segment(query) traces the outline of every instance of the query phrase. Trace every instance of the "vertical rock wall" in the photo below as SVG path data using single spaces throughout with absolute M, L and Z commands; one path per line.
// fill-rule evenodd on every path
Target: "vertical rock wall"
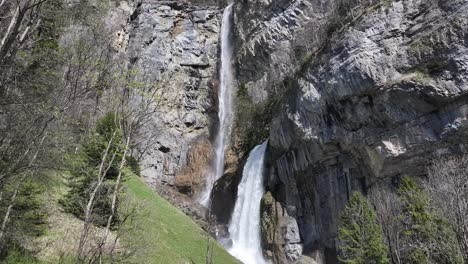
M 136 8 L 131 18 L 131 26 L 128 52 L 131 62 L 137 69 L 135 73 L 142 82 L 151 84 L 146 93 L 155 98 L 156 110 L 151 121 L 143 127 L 154 132 L 154 137 L 143 139 L 140 148 L 141 152 L 146 151 L 142 161 L 144 180 L 155 186 L 167 185 L 172 186 L 176 185 L 182 192 L 191 193 L 196 186 L 204 182 L 204 168 L 209 165 L 211 154 L 211 145 L 209 139 L 212 122 L 216 116 L 217 60 L 221 10 L 214 6 L 206 6 L 206 1 L 199 1 L 195 4 L 176 1 L 142 1 Z
M 271 208 L 280 208 L 286 212 L 282 214 L 288 220 L 282 225 L 266 225 L 264 236 L 267 249 L 276 248 L 272 253 L 279 263 L 290 263 L 299 257 L 295 251 L 287 250 L 298 243 L 287 240 L 288 233 L 281 232 L 298 226 L 303 253 L 321 263 L 336 263 L 336 239 L 340 213 L 351 193 L 357 189 L 365 193 L 377 182 L 394 180 L 404 175 L 423 176 L 432 159 L 440 155 L 451 155 L 467 151 L 468 136 L 468 2 L 464 0 L 437 1 L 429 0 L 385 1 L 349 1 L 356 4 L 348 9 L 356 11 L 354 17 L 341 17 L 338 11 L 341 1 L 300 0 L 278 1 L 257 0 L 238 3 L 236 16 L 237 62 L 239 86 L 245 87 L 253 105 L 263 106 L 264 114 L 270 119 L 268 161 L 269 175 L 266 184 L 271 196 L 265 197 L 264 221 L 277 218 Z M 336 19 L 349 22 L 342 26 L 336 27 Z M 240 138 L 240 142 L 249 140 Z
M 239 94 L 245 92 L 252 106 L 247 109 L 268 122 L 254 125 L 252 133 L 233 134 L 233 147 L 228 151 L 227 174 L 215 185 L 214 211 L 221 223 L 226 224 L 229 219 L 244 161 L 246 135 L 253 135 L 267 126 L 269 141 L 266 184 L 268 192 L 263 201 L 263 243 L 268 255 L 278 263 L 336 263 L 336 235 L 340 214 L 353 190 L 368 191 L 376 182 L 393 180 L 403 175 L 423 175 L 432 158 L 442 154 L 454 154 L 465 151 L 468 143 L 468 4 L 466 0 L 393 0 L 351 1 L 319 0 L 251 0 L 236 2 L 234 20 L 236 65 Z M 191 195 L 203 181 L 204 169 L 210 164 L 211 150 L 209 134 L 216 117 L 216 73 L 221 10 L 202 0 L 189 2 L 152 0 L 138 5 L 131 17 L 131 27 L 128 31 L 128 55 L 142 81 L 156 84 L 158 101 L 157 110 L 146 129 L 157 132 L 155 137 L 143 139 L 141 150 L 150 150 L 143 158 L 143 174 L 146 181 L 156 186 L 169 185 Z M 352 18 L 340 12 L 346 2 L 346 11 L 353 10 Z M 237 118 L 236 128 L 243 127 L 247 121 Z M 126 43 L 127 36 L 123 31 L 119 43 Z M 236 110 L 245 114 L 246 106 Z

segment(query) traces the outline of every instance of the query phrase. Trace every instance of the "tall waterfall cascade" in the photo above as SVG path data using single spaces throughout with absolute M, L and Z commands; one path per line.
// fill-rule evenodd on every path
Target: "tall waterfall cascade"
M 215 153 L 214 162 L 214 168 L 208 178 L 207 176 L 205 190 L 202 194 L 199 201 L 203 205 L 207 207 L 210 203 L 210 198 L 213 185 L 223 174 L 224 170 L 224 158 L 226 147 L 229 143 L 229 139 L 231 130 L 233 113 L 232 106 L 232 91 L 233 81 L 232 58 L 232 48 L 230 40 L 232 4 L 226 7 L 223 13 L 221 32 L 221 65 L 219 74 L 220 78 L 220 82 L 218 94 L 219 108 L 218 113 L 219 125 L 214 144 Z
M 235 207 L 231 219 L 229 227 L 230 238 L 232 242 L 232 246 L 228 251 L 234 256 L 240 260 L 245 264 L 264 264 L 269 263 L 263 258 L 261 245 L 260 214 L 260 203 L 265 191 L 263 185 L 264 158 L 267 145 L 267 141 L 262 144 L 257 146 L 252 150 L 244 167 L 242 179 L 238 187 L 238 192 Z

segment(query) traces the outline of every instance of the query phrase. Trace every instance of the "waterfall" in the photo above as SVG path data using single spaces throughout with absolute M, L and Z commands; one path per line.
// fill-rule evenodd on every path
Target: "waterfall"
M 232 247 L 228 250 L 231 254 L 240 260 L 245 264 L 264 264 L 269 263 L 263 258 L 261 245 L 260 222 L 260 205 L 263 194 L 264 196 L 263 180 L 264 156 L 267 146 L 267 141 L 259 145 L 252 150 L 244 167 L 242 179 L 238 187 L 238 192 L 235 207 L 231 219 L 229 228 L 230 238 L 232 241 Z
M 219 108 L 218 113 L 219 125 L 214 144 L 215 153 L 214 162 L 214 168 L 209 177 L 207 177 L 205 191 L 201 194 L 200 203 L 205 206 L 209 206 L 211 193 L 213 185 L 224 173 L 224 156 L 226 147 L 228 144 L 232 122 L 232 89 L 233 82 L 232 59 L 232 49 L 230 41 L 232 3 L 224 10 L 223 14 L 221 32 L 221 65 L 219 74 L 220 76 L 220 82 L 218 94 Z

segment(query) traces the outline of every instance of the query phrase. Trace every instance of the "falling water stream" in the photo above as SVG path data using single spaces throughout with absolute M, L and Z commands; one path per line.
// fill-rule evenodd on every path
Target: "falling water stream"
M 230 238 L 232 242 L 232 246 L 228 249 L 231 254 L 239 259 L 245 264 L 267 264 L 262 255 L 260 232 L 260 202 L 264 193 L 263 184 L 263 178 L 264 156 L 267 145 L 267 141 L 252 150 L 243 170 L 243 176 L 238 188 L 238 195 L 229 228 Z M 221 53 L 220 82 L 218 95 L 219 107 L 218 113 L 219 125 L 214 144 L 215 153 L 213 171 L 206 181 L 206 188 L 200 197 L 200 203 L 209 208 L 213 184 L 224 174 L 224 158 L 226 147 L 229 143 L 232 123 L 233 119 L 232 100 L 233 75 L 232 64 L 232 48 L 230 39 L 232 4 L 225 8 L 223 15 L 221 31 Z
M 205 190 L 200 197 L 200 203 L 206 207 L 208 207 L 210 203 L 210 198 L 213 185 L 223 174 L 224 170 L 224 155 L 230 134 L 232 122 L 232 88 L 233 82 L 232 59 L 232 48 L 230 39 L 232 4 L 231 4 L 224 10 L 223 14 L 221 32 L 221 65 L 219 74 L 220 76 L 220 82 L 218 94 L 219 108 L 218 113 L 219 125 L 214 145 L 215 151 L 214 164 L 214 168 L 210 176 L 207 177 Z
M 264 264 L 269 263 L 263 258 L 261 245 L 260 222 L 260 203 L 264 192 L 263 181 L 264 159 L 267 144 L 265 141 L 262 145 L 258 145 L 252 150 L 244 167 L 243 172 L 242 179 L 238 187 L 238 191 L 236 203 L 229 227 L 230 238 L 232 242 L 232 247 L 228 249 L 231 254 L 240 260 L 245 264 Z

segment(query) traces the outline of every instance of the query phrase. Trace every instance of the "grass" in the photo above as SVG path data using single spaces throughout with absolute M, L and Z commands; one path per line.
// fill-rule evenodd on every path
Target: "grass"
M 160 264 L 199 264 L 206 263 L 205 256 L 207 245 L 207 234 L 189 217 L 158 195 L 137 176 L 127 170 L 124 184 L 125 192 L 120 205 L 121 210 L 137 209 L 132 221 L 128 221 L 121 231 L 119 247 L 132 251 L 126 259 L 117 263 Z M 74 216 L 63 211 L 58 201 L 67 191 L 63 173 L 50 173 L 47 182 L 48 190 L 44 196 L 44 203 L 48 213 L 48 228 L 45 235 L 32 240 L 26 246 L 29 251 L 36 251 L 36 254 L 30 254 L 26 251 L 12 250 L 1 263 L 12 264 L 20 264 L 77 263 L 75 260 L 76 242 L 79 238 L 83 222 Z M 215 242 L 213 253 L 213 264 L 229 264 L 240 263 Z M 93 227 L 91 233 L 102 232 L 102 228 Z M 115 231 L 111 235 L 115 237 Z
M 44 194 L 43 200 L 48 216 L 48 228 L 45 235 L 35 239 L 26 247 L 32 251 L 38 251 L 35 255 L 41 262 L 37 263 L 75 263 L 73 261 L 83 223 L 81 220 L 72 215 L 65 212 L 59 204 L 59 199 L 63 197 L 67 190 L 64 173 L 51 172 L 43 184 L 49 189 Z M 98 230 L 92 226 L 90 233 L 94 233 Z
M 205 232 L 190 218 L 158 195 L 139 178 L 133 174 L 124 182 L 131 200 L 141 203 L 139 213 L 143 215 L 137 219 L 141 222 L 138 223 L 139 228 L 130 229 L 128 234 L 123 238 L 123 243 L 135 244 L 136 243 L 144 248 L 144 253 L 132 255 L 132 262 L 149 264 L 154 263 L 171 263 L 175 264 L 190 263 L 206 263 L 205 256 L 207 245 L 207 237 Z M 226 252 L 221 246 L 215 243 L 213 253 L 213 263 L 225 264 L 234 263 L 240 263 L 233 257 Z
M 3 264 L 46 264 L 46 263 L 39 260 L 35 258 L 35 257 L 28 253 L 20 250 L 12 250 L 8 252 L 8 256 L 3 260 L 2 261 Z

